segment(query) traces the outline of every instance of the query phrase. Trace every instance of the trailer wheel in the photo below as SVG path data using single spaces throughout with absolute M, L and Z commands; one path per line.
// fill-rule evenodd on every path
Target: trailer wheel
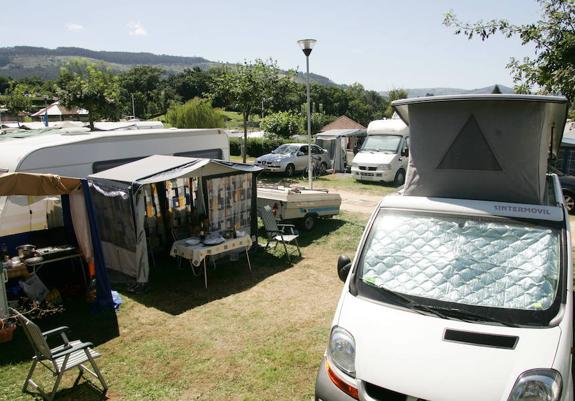
M 315 225 L 315 215 L 311 214 L 308 214 L 304 217 L 303 222 L 303 228 L 307 231 L 311 231 Z

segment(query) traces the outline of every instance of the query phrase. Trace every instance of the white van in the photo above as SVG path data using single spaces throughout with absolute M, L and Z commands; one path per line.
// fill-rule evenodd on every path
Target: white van
M 83 129 L 37 130 L 13 132 L 0 136 L 0 173 L 17 172 L 49 173 L 80 178 L 155 154 L 191 157 L 200 157 L 229 160 L 229 140 L 224 130 L 218 129 L 136 129 L 130 127 L 122 130 L 89 132 Z M 50 198 L 34 198 L 18 196 L 0 197 L 0 237 L 23 232 L 44 229 L 48 227 L 47 215 L 54 206 Z
M 409 152 L 408 147 L 409 129 L 401 119 L 397 119 L 378 120 L 370 122 L 367 129 L 367 137 L 358 153 L 354 156 L 351 166 L 351 171 L 353 178 L 359 181 L 371 181 L 392 183 L 397 186 L 403 185 L 406 175 Z
M 573 333 L 573 294 L 572 251 L 569 223 L 557 175 L 545 173 L 549 148 L 552 156 L 557 155 L 567 111 L 566 98 L 511 95 L 455 96 L 395 101 L 394 106 L 411 128 L 411 154 L 409 171 L 403 194 L 384 198 L 366 226 L 354 260 L 340 255 L 337 268 L 339 276 L 345 283 L 332 324 L 327 350 L 317 376 L 315 400 L 320 401 L 500 401 L 573 401 L 572 355 Z

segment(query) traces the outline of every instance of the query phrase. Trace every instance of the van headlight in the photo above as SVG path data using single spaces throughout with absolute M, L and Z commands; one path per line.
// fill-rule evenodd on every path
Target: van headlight
M 390 170 L 391 168 L 390 164 L 381 164 L 378 166 L 380 170 Z
M 346 330 L 336 325 L 332 330 L 329 343 L 328 352 L 329 358 L 337 368 L 352 377 L 355 377 L 355 341 L 352 335 Z
M 556 401 L 560 399 L 562 388 L 562 379 L 560 373 L 551 369 L 535 369 L 524 372 L 520 375 L 515 384 L 507 401 Z

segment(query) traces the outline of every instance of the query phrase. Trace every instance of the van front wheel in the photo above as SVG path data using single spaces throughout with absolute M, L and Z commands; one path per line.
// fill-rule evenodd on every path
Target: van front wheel
M 395 186 L 398 187 L 404 184 L 405 180 L 405 170 L 403 169 L 399 169 L 396 174 L 395 176 L 394 183 Z

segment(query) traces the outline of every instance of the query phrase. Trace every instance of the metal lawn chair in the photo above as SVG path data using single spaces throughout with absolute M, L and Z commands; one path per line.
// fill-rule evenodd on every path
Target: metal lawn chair
M 21 314 L 17 313 L 17 318 L 25 333 L 34 351 L 33 363 L 30 369 L 22 390 L 25 393 L 29 393 L 28 387 L 31 386 L 45 399 L 52 401 L 55 396 L 64 373 L 75 368 L 79 368 L 79 373 L 73 385 L 76 386 L 85 373 L 89 373 L 100 381 L 103 395 L 105 395 L 108 389 L 106 382 L 94 360 L 101 355 L 90 348 L 93 343 L 78 341 L 80 340 L 69 341 L 66 333 L 70 330 L 65 326 L 44 332 L 42 332 L 38 326 Z M 51 391 L 47 393 L 37 384 L 31 379 L 38 362 L 50 370 L 56 378 Z M 62 344 L 54 348 L 50 348 L 47 342 L 47 337 L 60 335 Z M 90 363 L 92 370 L 85 365 Z
M 279 243 L 283 245 L 288 262 L 292 263 L 290 257 L 287 247 L 287 244 L 294 243 L 301 258 L 301 253 L 297 239 L 299 236 L 296 232 L 294 224 L 278 224 L 269 205 L 265 205 L 261 211 L 261 217 L 263 221 L 268 241 L 265 247 L 266 251 L 271 242 L 275 241 L 276 248 Z

